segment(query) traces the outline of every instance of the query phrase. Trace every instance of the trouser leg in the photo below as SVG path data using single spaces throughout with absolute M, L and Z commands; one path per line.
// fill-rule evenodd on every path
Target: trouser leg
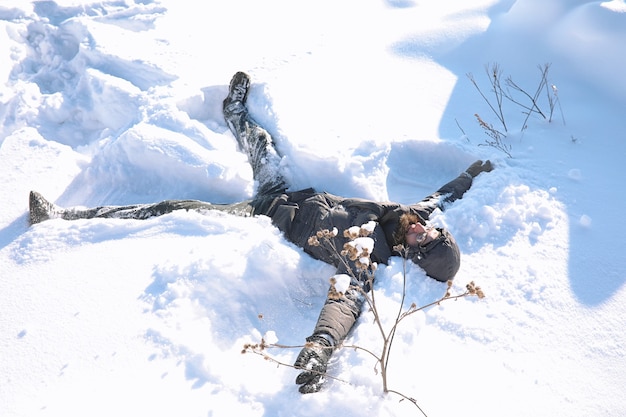
M 253 171 L 253 177 L 257 184 L 256 195 L 275 195 L 283 192 L 289 187 L 280 172 L 281 157 L 274 146 L 271 135 L 255 121 L 251 117 L 245 105 L 245 93 L 242 97 L 234 96 L 236 93 L 231 82 L 231 92 L 225 101 L 223 111 L 225 120 L 231 131 L 237 140 L 240 150 L 246 154 Z
M 141 220 L 170 213 L 177 210 L 192 210 L 200 212 L 212 210 L 216 210 L 242 216 L 250 216 L 252 208 L 249 201 L 233 204 L 213 204 L 195 200 L 167 200 L 159 203 L 122 206 L 107 206 L 84 209 L 78 209 L 74 208 L 64 209 L 59 213 L 61 218 L 67 220 L 102 218 L 137 219 Z

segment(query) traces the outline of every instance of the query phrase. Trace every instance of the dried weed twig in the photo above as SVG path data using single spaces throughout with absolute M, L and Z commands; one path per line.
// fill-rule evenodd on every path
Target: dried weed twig
M 486 122 L 477 114 L 475 114 L 476 119 L 483 130 L 488 137 L 488 139 L 486 139 L 484 144 L 479 144 L 479 146 L 484 145 L 493 147 L 502 151 L 510 158 L 512 157 L 511 150 L 511 145 L 505 143 L 504 140 L 506 137 L 506 135 L 496 129 L 490 124 Z
M 502 125 L 505 132 L 509 132 L 507 126 L 503 110 L 503 105 L 505 94 L 501 84 L 502 72 L 498 64 L 494 64 L 491 66 L 487 65 L 485 68 L 491 87 L 490 92 L 493 94 L 495 101 L 494 105 L 485 95 L 472 74 L 468 72 L 467 76 L 484 100 L 496 116 Z
M 301 371 L 301 369 L 297 368 L 293 365 L 279 360 L 267 353 L 267 349 L 301 349 L 307 347 L 311 347 L 316 343 L 312 342 L 308 342 L 303 345 L 284 345 L 276 343 L 267 343 L 263 337 L 260 343 L 245 343 L 241 352 L 242 354 L 251 353 L 261 356 L 262 358 L 279 366 L 283 366 Z M 351 385 L 348 381 L 333 376 L 326 373 L 323 375 L 327 378 Z M 308 370 L 311 372 L 315 373 L 315 370 Z
M 492 98 L 485 94 L 472 73 L 465 74 L 496 117 L 501 127 L 496 129 L 492 124 L 488 123 L 477 114 L 475 116 L 480 126 L 488 137 L 485 144 L 505 152 L 511 158 L 511 146 L 505 144 L 504 140 L 509 134 L 509 125 L 504 106 L 505 101 L 511 103 L 520 108 L 525 116 L 521 126 L 520 131 L 527 129 L 529 120 L 532 115 L 536 115 L 552 123 L 555 108 L 558 106 L 564 126 L 565 121 L 556 86 L 549 83 L 549 77 L 550 63 L 538 66 L 540 73 L 540 79 L 533 92 L 519 85 L 510 75 L 503 80 L 503 73 L 498 63 L 485 65 L 485 69 L 489 82 L 489 91 Z M 548 112 L 541 107 L 546 104 L 540 98 L 545 90 Z
M 376 293 L 373 288 L 374 276 L 377 266 L 370 258 L 373 248 L 373 240 L 368 237 L 373 230 L 374 226 L 371 222 L 360 227 L 353 227 L 345 231 L 343 235 L 349 240 L 339 252 L 334 239 L 338 234 L 337 229 L 320 231 L 309 239 L 309 244 L 316 246 L 323 246 L 338 256 L 347 268 L 351 277 L 366 284 L 370 291 L 366 291 L 361 287 L 351 286 L 347 287 L 357 289 L 363 296 L 369 307 L 382 339 L 382 347 L 377 351 L 358 345 L 339 345 L 336 349 L 349 348 L 366 353 L 375 359 L 380 371 L 384 393 L 393 393 L 410 402 L 426 417 L 426 414 L 419 405 L 417 400 L 400 392 L 389 388 L 388 373 L 389 361 L 394 338 L 399 325 L 408 317 L 418 312 L 447 301 L 473 296 L 483 299 L 485 295 L 481 288 L 472 281 L 466 285 L 465 291 L 455 294 L 451 293 L 453 285 L 452 281 L 448 281 L 444 295 L 433 302 L 420 306 L 412 303 L 409 308 L 405 308 L 408 249 L 401 245 L 393 249 L 403 255 L 403 286 L 400 304 L 390 329 L 385 329 L 376 300 Z M 269 343 L 262 339 L 260 343 L 249 343 L 244 345 L 242 353 L 250 352 L 261 356 L 265 359 L 278 365 L 296 369 L 294 365 L 288 364 L 278 360 L 267 353 L 267 349 L 299 349 L 310 346 L 311 341 L 304 345 L 293 346 Z M 337 288 L 338 284 L 336 277 L 331 277 L 328 297 L 338 299 L 344 296 L 342 288 Z M 325 373 L 325 377 L 348 384 L 349 382 Z

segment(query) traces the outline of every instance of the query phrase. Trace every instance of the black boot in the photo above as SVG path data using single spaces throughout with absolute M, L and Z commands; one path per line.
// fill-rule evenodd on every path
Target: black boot
M 320 391 L 325 381 L 325 375 L 328 363 L 333 351 L 333 346 L 332 337 L 325 335 L 312 335 L 306 339 L 307 343 L 298 356 L 294 364 L 294 368 L 304 370 L 296 377 L 296 384 L 301 386 L 299 388 L 300 393 L 305 394 L 314 393 Z
M 237 72 L 233 77 L 230 83 L 229 90 L 229 94 L 223 102 L 223 108 L 224 112 L 232 112 L 234 108 L 245 104 L 250 85 L 250 78 L 245 72 Z

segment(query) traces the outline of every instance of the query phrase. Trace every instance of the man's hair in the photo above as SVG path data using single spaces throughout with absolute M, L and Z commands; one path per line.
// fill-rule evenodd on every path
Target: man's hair
M 405 236 L 409 229 L 412 224 L 420 224 L 425 225 L 425 221 L 420 217 L 416 214 L 408 212 L 410 213 L 404 213 L 399 217 L 397 226 L 393 233 L 394 245 L 401 244 L 405 244 Z

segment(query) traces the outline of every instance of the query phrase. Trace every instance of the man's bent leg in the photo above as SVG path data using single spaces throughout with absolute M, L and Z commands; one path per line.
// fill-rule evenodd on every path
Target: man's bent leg
M 241 151 L 245 152 L 252 167 L 254 180 L 258 183 L 257 195 L 274 195 L 282 193 L 288 186 L 280 172 L 281 157 L 275 148 L 270 134 L 251 118 L 245 105 L 250 82 L 249 76 L 242 72 L 237 72 L 230 83 L 229 94 L 223 102 L 223 109 L 224 117 L 231 131 L 237 140 Z

